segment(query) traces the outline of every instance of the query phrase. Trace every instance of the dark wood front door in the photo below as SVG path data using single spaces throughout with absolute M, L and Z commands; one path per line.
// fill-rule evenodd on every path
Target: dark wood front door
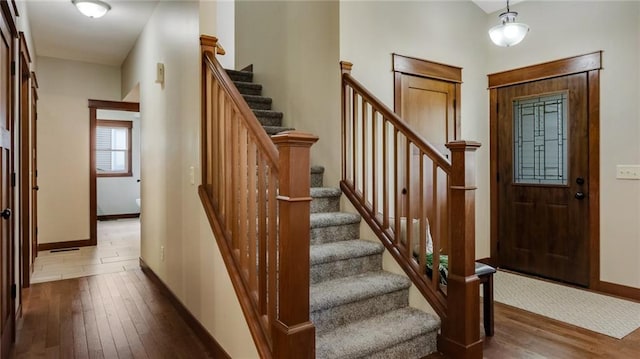
M 0 15 L 0 216 L 0 338 L 0 357 L 8 358 L 14 335 L 15 323 L 15 308 L 14 295 L 15 291 L 14 260 L 14 242 L 12 233 L 13 221 L 11 214 L 12 195 L 11 180 L 12 141 L 11 124 L 12 117 L 11 106 L 11 72 L 12 40 L 5 18 Z
M 585 286 L 589 285 L 589 180 L 588 77 L 587 72 L 504 87 L 497 89 L 498 245 L 499 263 L 501 267 Z

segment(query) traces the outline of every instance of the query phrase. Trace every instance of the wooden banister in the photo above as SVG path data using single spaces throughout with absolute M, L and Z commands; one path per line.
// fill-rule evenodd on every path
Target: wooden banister
M 352 63 L 341 62 L 342 82 L 342 146 L 343 158 L 341 188 L 390 253 L 441 318 L 442 330 L 438 341 L 440 350 L 454 358 L 482 358 L 482 343 L 479 338 L 479 283 L 475 271 L 475 151 L 481 144 L 474 142 L 456 141 L 447 145 L 452 154 L 451 162 L 441 153 L 351 76 Z M 446 283 L 438 270 L 441 262 L 449 268 Z M 427 248 L 428 237 L 432 237 L 432 248 Z M 431 262 L 430 272 L 426 269 L 429 257 Z
M 317 137 L 302 132 L 286 132 L 270 138 L 266 133 L 215 56 L 225 52 L 215 37 L 201 36 L 202 71 L 202 118 L 201 129 L 202 183 L 199 187 L 199 194 L 258 352 L 261 358 L 315 358 L 315 328 L 309 318 L 310 176 L 310 146 L 317 141 Z

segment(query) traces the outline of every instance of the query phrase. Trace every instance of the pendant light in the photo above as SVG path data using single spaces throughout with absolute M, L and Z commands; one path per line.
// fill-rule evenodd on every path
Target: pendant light
M 98 0 L 72 0 L 71 2 L 75 5 L 78 10 L 84 15 L 91 18 L 99 18 L 105 15 L 111 8 L 111 6 L 105 2 Z
M 500 24 L 493 27 L 489 30 L 489 35 L 493 43 L 498 46 L 505 47 L 513 46 L 521 42 L 527 34 L 529 30 L 529 26 L 525 24 L 516 22 L 517 12 L 510 11 L 509 6 L 509 0 L 507 0 L 507 10 L 499 15 Z

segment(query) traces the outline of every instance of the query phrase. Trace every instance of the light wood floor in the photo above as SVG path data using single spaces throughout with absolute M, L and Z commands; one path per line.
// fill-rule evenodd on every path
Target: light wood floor
M 141 271 L 137 269 L 114 273 L 36 284 L 25 291 L 23 318 L 18 322 L 17 339 L 13 355 L 14 359 L 31 358 L 178 358 L 210 358 L 201 343 L 177 313 L 173 306 Z
M 540 359 L 544 358 L 553 359 L 588 359 L 592 358 L 613 359 L 633 359 L 640 358 L 640 328 L 633 332 L 621 340 L 603 335 L 499 303 L 495 303 L 495 335 L 484 339 L 484 358 L 493 359 Z M 447 358 L 439 353 L 426 357 L 430 359 Z
M 31 278 L 31 284 L 63 279 L 75 278 L 98 274 L 119 272 L 138 268 L 138 259 L 140 255 L 140 219 L 121 219 L 109 221 L 97 221 L 97 246 L 87 247 L 81 247 L 77 250 L 60 252 L 40 251 L 34 263 L 34 271 Z

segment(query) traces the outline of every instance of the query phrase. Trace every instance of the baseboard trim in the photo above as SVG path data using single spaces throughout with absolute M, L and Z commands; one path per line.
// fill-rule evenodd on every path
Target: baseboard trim
M 38 251 L 52 250 L 79 247 L 93 246 L 97 244 L 96 241 L 92 241 L 91 239 L 86 239 L 82 240 L 78 240 L 61 242 L 43 243 L 38 244 Z
M 15 318 L 15 323 L 18 323 L 18 320 L 22 317 L 23 313 L 23 308 L 22 303 L 20 303 L 17 310 L 16 309 Z M 21 299 L 22 301 L 22 298 Z
M 214 358 L 218 358 L 231 359 L 231 358 L 222 347 L 208 331 L 181 302 L 170 289 L 153 271 L 144 261 L 142 258 L 139 258 L 140 266 L 144 274 L 155 284 L 159 287 L 161 291 L 169 300 L 176 309 L 178 313 L 185 321 L 189 327 L 193 330 L 197 337 L 201 340 L 205 347 Z
M 635 301 L 640 302 L 640 288 L 631 287 L 627 286 L 604 281 L 599 281 L 594 287 L 593 289 L 600 292 L 627 299 Z
M 138 218 L 140 217 L 140 213 L 128 213 L 126 214 L 119 214 L 105 215 L 101 215 L 97 216 L 97 220 L 100 221 L 114 220 L 121 219 L 125 219 Z

